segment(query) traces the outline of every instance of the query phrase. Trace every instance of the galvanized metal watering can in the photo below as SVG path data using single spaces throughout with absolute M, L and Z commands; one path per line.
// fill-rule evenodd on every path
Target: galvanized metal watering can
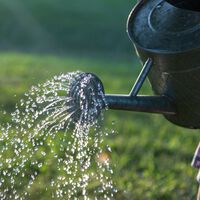
M 142 0 L 135 6 L 130 15 L 128 21 L 128 33 L 135 46 L 137 53 L 142 61 L 144 63 L 149 57 L 152 61 L 151 69 L 148 75 L 149 80 L 152 86 L 152 89 L 156 95 L 168 97 L 173 105 L 175 114 L 168 114 L 164 113 L 165 117 L 170 121 L 178 125 L 190 128 L 200 128 L 200 12 L 179 8 L 163 0 Z
M 141 0 L 130 13 L 127 24 L 127 28 L 128 34 L 135 47 L 137 54 L 144 66 L 134 86 L 129 95 L 110 95 L 106 94 L 105 97 L 109 109 L 116 109 L 163 114 L 169 121 L 180 126 L 190 128 L 200 128 L 200 12 L 198 12 L 190 6 L 187 8 L 187 3 L 180 6 L 173 5 L 164 0 Z M 147 76 L 156 96 L 139 96 L 138 93 Z M 93 74 L 93 82 L 99 83 L 103 89 L 101 81 Z M 176 2 L 172 0 L 168 2 Z

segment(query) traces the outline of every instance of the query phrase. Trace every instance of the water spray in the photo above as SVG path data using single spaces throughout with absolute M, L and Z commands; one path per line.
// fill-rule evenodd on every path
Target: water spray
M 187 128 L 195 129 L 200 128 L 200 66 L 200 12 L 200 2 L 196 0 L 140 0 L 129 15 L 127 26 L 127 32 L 143 65 L 141 72 L 136 81 L 131 91 L 128 95 L 121 95 L 105 94 L 103 85 L 101 81 L 95 74 L 83 73 L 74 82 L 70 90 L 70 94 L 74 99 L 74 105 L 78 106 L 81 99 L 81 92 L 78 92 L 81 87 L 82 82 L 86 83 L 84 90 L 88 99 L 88 114 L 91 111 L 92 120 L 98 117 L 102 109 L 106 108 L 111 109 L 124 110 L 142 112 L 163 114 L 167 120 L 176 125 Z M 155 96 L 142 96 L 138 94 L 144 82 L 148 78 Z M 199 168 L 198 162 L 200 158 L 198 154 L 200 147 L 198 147 L 193 160 L 192 166 Z M 95 107 L 94 101 L 91 100 L 93 95 L 98 100 L 99 104 Z M 89 77 L 90 81 L 83 81 Z M 79 108 L 78 115 L 82 115 Z M 197 179 L 199 183 L 200 178 L 198 174 Z M 197 198 L 200 199 L 200 191 Z M 74 116 L 74 121 L 78 117 Z

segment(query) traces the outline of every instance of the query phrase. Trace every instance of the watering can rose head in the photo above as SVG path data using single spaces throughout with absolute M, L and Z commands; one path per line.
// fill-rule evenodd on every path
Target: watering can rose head
M 78 73 L 73 79 L 71 82 L 70 87 L 68 94 L 71 100 L 69 102 L 65 102 L 69 108 L 67 112 L 72 113 L 71 118 L 73 122 L 78 122 L 88 124 L 93 124 L 97 119 L 100 114 L 102 109 L 105 108 L 104 88 L 102 83 L 98 77 L 91 73 Z

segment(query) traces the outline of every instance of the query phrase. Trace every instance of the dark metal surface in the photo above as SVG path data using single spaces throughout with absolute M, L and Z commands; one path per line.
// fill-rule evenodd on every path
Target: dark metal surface
M 174 115 L 175 113 L 175 108 L 173 104 L 167 97 L 163 96 L 139 96 L 119 95 L 106 95 L 106 102 L 109 109 L 123 110 L 132 111 L 142 112 L 155 113 L 163 114 Z
M 195 11 L 200 11 L 200 0 L 166 0 L 166 1 L 175 6 L 183 9 L 187 9 Z
M 174 102 L 177 113 L 176 115 L 164 115 L 168 120 L 177 125 L 189 128 L 200 128 L 200 24 L 200 13 L 176 8 L 166 3 L 166 4 L 161 0 L 141 0 L 132 12 L 128 20 L 128 27 L 129 35 L 134 44 L 138 54 L 143 63 L 150 57 L 153 61 L 153 66 L 148 76 L 153 90 L 156 95 L 165 96 L 169 97 Z M 155 9 L 158 5 L 161 10 L 167 9 L 167 11 L 162 13 L 157 13 L 156 17 L 157 21 L 152 21 L 155 23 L 156 31 L 149 27 L 149 21 L 151 21 L 152 13 L 157 12 Z M 171 16 L 175 16 L 174 20 Z
M 151 58 L 148 58 L 144 65 L 144 66 L 139 75 L 129 95 L 132 96 L 136 96 L 141 88 L 144 82 L 147 77 L 147 76 L 149 73 L 149 72 L 151 69 L 153 63 Z
M 164 0 L 141 0 L 136 6 L 131 13 L 129 17 L 128 24 L 128 32 L 130 37 L 136 45 L 147 50 L 158 52 L 169 53 L 176 53 L 190 50 L 196 48 L 200 48 L 200 12 L 196 12 L 188 10 L 184 10 L 176 7 L 168 3 Z

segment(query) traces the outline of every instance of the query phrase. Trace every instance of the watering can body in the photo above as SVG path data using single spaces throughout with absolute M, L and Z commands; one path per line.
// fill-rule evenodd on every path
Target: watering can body
M 143 64 L 148 58 L 152 58 L 153 65 L 148 75 L 149 80 L 155 95 L 164 96 L 168 97 L 174 104 L 176 109 L 176 115 L 171 115 L 165 114 L 166 118 L 173 123 L 183 127 L 192 128 L 200 128 L 200 12 L 178 8 L 163 0 L 141 0 L 134 8 L 129 16 L 127 25 L 128 29 L 128 34 L 134 45 L 137 53 L 137 54 Z

